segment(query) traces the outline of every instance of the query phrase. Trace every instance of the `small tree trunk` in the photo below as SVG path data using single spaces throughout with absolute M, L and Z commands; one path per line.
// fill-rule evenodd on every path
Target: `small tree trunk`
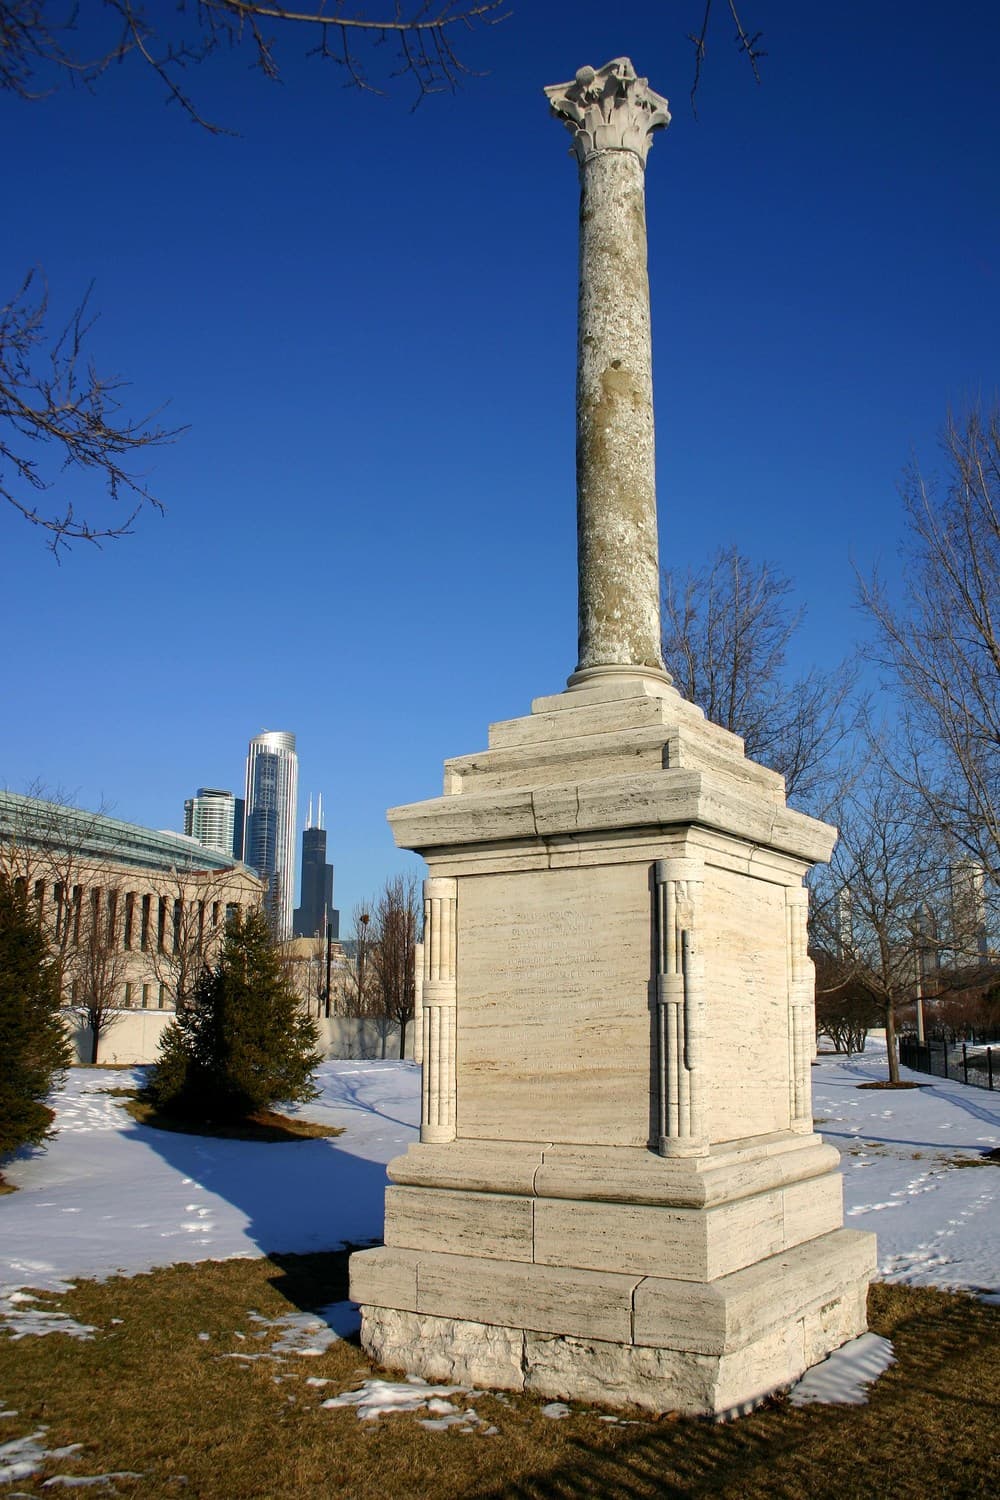
M 100 1028 L 95 1024 L 91 1023 L 91 1037 L 90 1060 L 90 1065 L 96 1065 L 98 1060 L 98 1054 L 100 1035 Z
M 406 1016 L 401 1016 L 400 1023 L 399 1057 L 402 1061 L 405 1056 L 405 1048 L 407 1028 L 407 1020 Z
M 888 1078 L 890 1083 L 900 1083 L 896 1037 L 894 1003 L 891 998 L 885 1001 L 885 1024 L 888 1066 Z

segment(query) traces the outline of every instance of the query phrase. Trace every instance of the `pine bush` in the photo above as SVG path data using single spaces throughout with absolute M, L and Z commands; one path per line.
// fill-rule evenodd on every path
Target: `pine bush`
M 160 1110 L 194 1121 L 237 1121 L 282 1101 L 304 1101 L 317 1095 L 310 1078 L 321 1057 L 315 1050 L 318 1032 L 314 1022 L 304 1015 L 291 988 L 264 913 L 258 910 L 236 915 L 228 927 L 218 964 L 201 972 L 190 1001 L 165 1030 L 149 1095 Z
M 49 1132 L 54 1113 L 44 1102 L 60 1073 L 70 1064 L 72 1052 L 60 1009 L 61 998 L 57 970 L 49 957 L 44 934 L 26 893 L 6 873 L 0 873 L 0 1158 L 23 1145 L 41 1143 Z

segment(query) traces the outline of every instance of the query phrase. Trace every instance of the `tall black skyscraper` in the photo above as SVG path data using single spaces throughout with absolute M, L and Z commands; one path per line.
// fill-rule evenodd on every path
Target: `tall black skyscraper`
M 310 798 L 308 819 L 302 837 L 301 882 L 301 903 L 294 913 L 293 932 L 296 937 L 320 937 L 327 935 L 334 940 L 339 939 L 339 914 L 333 906 L 333 866 L 326 862 L 326 831 L 322 826 L 322 796 L 319 797 L 316 825 L 312 821 L 312 802 Z

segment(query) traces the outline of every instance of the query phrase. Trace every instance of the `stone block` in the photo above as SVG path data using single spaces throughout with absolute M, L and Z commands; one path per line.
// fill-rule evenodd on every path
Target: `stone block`
M 485 1324 L 395 1310 L 382 1307 L 362 1307 L 362 1342 L 369 1355 L 384 1368 L 418 1374 L 427 1380 L 466 1384 L 484 1388 L 520 1391 L 523 1387 L 523 1331 Z
M 401 1310 L 417 1311 L 417 1260 L 410 1251 L 398 1253 L 384 1246 L 356 1252 L 350 1258 L 350 1298 L 357 1303 L 380 1305 Z
M 841 1175 L 839 1171 L 826 1174 L 822 1177 L 788 1185 L 783 1192 L 784 1232 L 784 1247 L 791 1247 L 817 1238 L 841 1227 L 843 1220 L 843 1183 Z
M 460 1255 L 412 1253 L 418 1265 L 418 1312 L 538 1331 L 570 1331 L 582 1337 L 593 1337 L 615 1342 L 628 1342 L 631 1337 L 632 1293 L 638 1279 L 631 1275 L 484 1260 Z
M 397 1186 L 385 1190 L 385 1239 L 387 1246 L 417 1250 L 438 1250 L 445 1247 L 456 1254 L 511 1261 L 531 1261 L 533 1245 L 533 1199 L 507 1195 Z
M 694 1415 L 712 1411 L 719 1360 L 709 1356 L 675 1350 L 618 1345 L 561 1335 L 542 1335 L 528 1332 L 525 1336 L 523 1389 L 551 1399 L 569 1399 L 617 1408 L 634 1406 L 656 1413 L 671 1411 Z
M 469 1191 L 491 1191 L 504 1194 L 532 1193 L 535 1176 L 544 1159 L 545 1147 L 542 1143 L 468 1141 L 458 1139 L 444 1146 L 418 1142 L 411 1144 L 404 1155 L 390 1161 L 387 1170 L 391 1182 L 406 1185 L 463 1189 Z

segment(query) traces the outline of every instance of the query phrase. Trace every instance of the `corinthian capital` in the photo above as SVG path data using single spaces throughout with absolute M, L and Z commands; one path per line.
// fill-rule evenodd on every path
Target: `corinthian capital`
M 670 117 L 667 100 L 649 88 L 647 79 L 638 77 L 629 58 L 616 58 L 596 71 L 591 67 L 580 68 L 572 82 L 545 87 L 544 91 L 554 114 L 564 122 L 573 135 L 573 147 L 581 164 L 595 152 L 631 150 L 645 164 L 652 131 L 670 124 Z

